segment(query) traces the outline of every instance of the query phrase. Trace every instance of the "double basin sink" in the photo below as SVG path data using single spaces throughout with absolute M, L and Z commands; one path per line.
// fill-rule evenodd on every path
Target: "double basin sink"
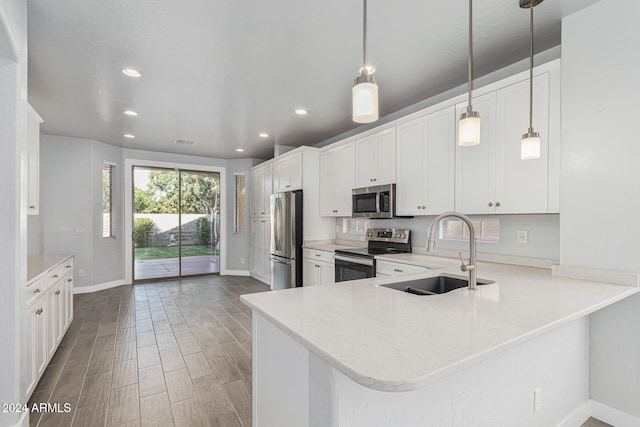
M 469 286 L 467 280 L 444 275 L 434 277 L 417 279 L 387 284 L 381 286 L 397 290 L 416 295 L 422 296 L 443 294 L 453 290 Z M 494 283 L 493 281 L 481 280 L 477 280 L 477 285 L 484 285 Z

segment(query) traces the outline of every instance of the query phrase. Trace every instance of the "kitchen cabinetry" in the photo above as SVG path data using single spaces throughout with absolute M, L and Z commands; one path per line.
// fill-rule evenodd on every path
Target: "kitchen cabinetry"
M 393 262 L 381 260 L 376 261 L 376 277 L 385 277 L 400 276 L 414 274 L 423 273 L 429 270 L 429 268 L 425 267 L 407 264 Z
M 352 213 L 352 191 L 355 186 L 355 175 L 354 171 L 355 155 L 355 145 L 354 141 L 320 152 L 320 215 L 327 217 L 350 217 Z
M 332 252 L 322 251 L 318 250 L 304 249 L 303 254 L 303 286 L 310 286 L 335 283 L 335 263 Z
M 73 318 L 73 258 L 62 256 L 40 256 L 29 257 L 29 280 L 26 287 L 27 334 L 26 340 L 27 344 L 25 362 L 26 382 L 25 399 L 28 400 L 49 362 L 55 353 Z
M 454 152 L 455 126 L 455 107 L 450 107 L 431 113 L 425 116 L 397 126 L 397 162 L 396 211 L 398 215 L 414 216 L 423 215 L 435 215 L 454 209 Z
M 253 277 L 265 283 L 270 284 L 271 279 L 270 266 L 270 218 L 253 218 L 250 222 L 250 272 Z
M 270 212 L 269 208 L 270 200 L 270 196 L 272 193 L 272 167 L 271 163 L 266 165 L 257 167 L 250 171 L 250 217 L 270 217 Z
M 355 141 L 356 149 L 356 188 L 395 183 L 396 177 L 396 133 L 395 127 L 393 127 Z
M 273 165 L 273 192 L 292 191 L 302 189 L 302 152 L 298 152 L 291 155 L 286 154 L 276 160 Z
M 539 132 L 541 137 L 541 158 L 534 160 L 520 160 L 520 139 L 529 127 L 529 81 L 518 82 L 473 99 L 473 108 L 480 113 L 482 119 L 480 144 L 476 146 L 456 148 L 456 194 L 455 207 L 457 211 L 467 214 L 500 214 L 545 213 L 558 211 L 550 201 L 554 196 L 550 188 L 550 165 L 549 150 L 550 138 L 554 138 L 559 134 L 554 130 L 550 130 L 550 110 L 555 108 L 554 103 L 559 103 L 559 91 L 550 91 L 550 78 L 559 78 L 559 72 L 545 72 L 534 77 L 534 102 L 533 117 L 535 130 Z M 463 112 L 467 104 L 463 103 L 456 106 L 456 117 Z M 550 144 L 558 144 L 555 139 Z
M 27 103 L 27 130 L 28 152 L 28 187 L 27 210 L 27 215 L 39 215 L 39 163 L 40 141 L 40 124 L 44 121 L 33 108 Z

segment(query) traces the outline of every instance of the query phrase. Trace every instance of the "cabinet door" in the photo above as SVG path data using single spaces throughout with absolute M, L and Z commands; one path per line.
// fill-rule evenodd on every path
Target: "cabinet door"
M 288 186 L 290 186 L 290 162 L 288 158 L 277 160 L 273 165 L 273 191 L 275 192 L 286 191 Z
M 331 284 L 335 283 L 335 264 L 331 263 L 323 262 L 318 262 L 319 267 L 317 268 L 319 271 L 319 284 Z
M 302 189 L 302 171 L 303 153 L 300 152 L 292 156 L 289 160 L 289 187 L 285 187 L 287 191 L 291 190 L 295 190 Z
M 359 188 L 377 185 L 374 181 L 376 174 L 377 164 L 376 139 L 372 136 L 355 141 L 356 147 L 356 187 Z
M 376 144 L 376 164 L 375 185 L 391 184 L 396 182 L 396 133 L 395 128 L 388 129 L 376 134 L 375 138 Z
M 303 260 L 303 286 L 313 286 L 319 284 L 319 273 L 316 260 L 305 258 Z
M 264 166 L 262 178 L 262 184 L 263 188 L 261 193 L 262 199 L 262 207 L 260 211 L 260 216 L 266 217 L 270 216 L 270 197 L 272 193 L 272 164 L 267 164 L 269 165 Z
M 28 149 L 28 197 L 27 201 L 28 207 L 27 211 L 28 215 L 39 215 L 39 166 L 40 144 L 40 125 L 43 120 L 32 107 L 28 104 L 28 117 L 27 121 L 28 125 L 27 133 Z
M 262 228 L 262 233 L 263 235 L 262 240 L 264 243 L 262 260 L 263 258 L 263 275 L 270 283 L 271 271 L 270 251 L 271 233 L 271 225 L 269 220 L 262 220 L 261 224 Z
M 32 326 L 32 350 L 33 352 L 35 377 L 36 381 L 44 371 L 47 365 L 48 360 L 47 333 L 47 299 L 45 295 L 32 305 L 29 312 L 32 319 L 31 328 Z
M 260 168 L 261 169 L 255 169 L 250 172 L 250 211 L 252 217 L 256 217 L 260 216 L 263 209 L 263 193 L 264 189 L 263 184 L 264 173 L 264 169 Z
M 54 354 L 57 347 L 59 307 L 58 303 L 59 297 L 56 293 L 59 289 L 59 283 L 48 291 L 44 298 L 46 298 L 46 307 L 43 314 L 46 318 L 46 333 L 47 337 L 46 341 L 47 349 L 47 355 L 49 361 Z
M 35 388 L 36 382 L 37 367 L 36 366 L 36 356 L 37 336 L 36 329 L 37 321 L 36 317 L 38 316 L 37 311 L 39 309 L 34 306 L 28 306 L 25 331 L 27 335 L 26 338 L 26 349 L 25 360 L 26 380 L 25 382 L 26 386 L 26 399 L 30 398 L 31 391 Z
M 338 185 L 338 150 L 335 148 L 320 153 L 320 215 L 325 217 L 329 216 L 338 216 L 338 211 L 337 191 Z
M 454 163 L 455 145 L 455 111 L 454 106 L 431 114 L 424 118 L 424 133 L 423 154 L 424 160 L 422 178 L 422 215 L 437 215 L 454 209 L 455 167 Z
M 56 326 L 56 350 L 62 339 L 64 331 L 66 318 L 66 283 L 67 277 L 65 277 L 58 285 L 56 290 L 54 290 L 55 301 L 56 305 L 56 320 L 55 318 Z M 54 351 L 55 354 L 55 348 Z
M 495 134 L 494 124 L 495 118 L 496 94 L 493 92 L 473 99 L 472 104 L 474 110 L 480 113 L 481 121 L 481 136 L 480 143 L 475 146 L 461 147 L 457 145 L 458 119 L 467 107 L 467 102 L 456 105 L 456 137 L 455 141 L 456 147 L 456 180 L 455 207 L 456 211 L 466 214 L 491 214 L 495 212 Z
M 424 139 L 424 118 L 420 118 L 409 122 L 405 123 L 397 127 L 397 165 L 396 210 L 399 215 L 415 216 L 425 214 L 421 206 L 426 205 L 426 200 L 424 192 L 424 178 L 426 165 L 423 163 L 424 159 L 423 151 Z
M 73 276 L 71 275 L 66 279 L 65 286 L 65 314 L 64 331 L 68 328 L 73 319 Z
M 548 152 L 549 126 L 549 73 L 534 77 L 533 114 L 534 130 L 540 133 L 541 141 L 541 155 L 539 159 L 531 160 L 521 160 L 520 156 L 521 138 L 529 126 L 529 81 L 520 82 L 497 91 L 497 169 L 499 173 L 496 183 L 496 201 L 500 203 L 495 213 L 513 214 L 524 213 L 548 213 L 548 203 L 549 151 Z
M 337 172 L 337 180 L 335 197 L 337 208 L 336 216 L 349 217 L 352 215 L 352 190 L 356 187 L 355 180 L 355 144 L 351 141 L 350 143 L 337 147 L 337 167 L 334 171 L 334 177 L 336 176 L 335 172 Z

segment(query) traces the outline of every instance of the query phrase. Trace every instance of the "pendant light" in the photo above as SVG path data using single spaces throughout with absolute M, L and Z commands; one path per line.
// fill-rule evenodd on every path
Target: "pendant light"
M 529 127 L 527 133 L 522 135 L 521 144 L 521 160 L 531 160 L 540 158 L 540 147 L 541 143 L 539 133 L 534 131 L 533 126 L 533 77 L 534 49 L 533 26 L 534 22 L 533 15 L 533 8 L 544 1 L 542 0 L 519 0 L 520 8 L 528 8 L 530 11 L 530 87 L 529 120 Z
M 378 88 L 373 75 L 375 68 L 366 64 L 366 43 L 367 21 L 367 0 L 363 0 L 363 64 L 359 76 L 355 79 L 352 91 L 352 117 L 354 122 L 359 123 L 370 123 L 378 120 L 379 115 L 378 110 Z
M 458 146 L 472 146 L 480 144 L 480 127 L 481 123 L 480 116 L 478 112 L 473 111 L 471 101 L 473 85 L 473 47 L 472 24 L 472 0 L 469 0 L 469 38 L 468 61 L 468 78 L 469 82 L 468 105 L 467 110 L 460 116 L 458 138 Z

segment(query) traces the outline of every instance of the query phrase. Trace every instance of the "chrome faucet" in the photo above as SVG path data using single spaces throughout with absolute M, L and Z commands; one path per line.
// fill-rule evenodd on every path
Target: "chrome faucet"
M 431 224 L 427 246 L 427 253 L 434 253 L 435 241 L 434 236 L 436 227 L 442 219 L 449 217 L 455 217 L 461 219 L 468 225 L 470 232 L 470 258 L 469 263 L 465 263 L 460 252 L 458 253 L 462 264 L 460 268 L 462 272 L 469 272 L 469 284 L 468 286 L 470 290 L 477 290 L 477 267 L 476 252 L 475 229 L 469 217 L 460 213 L 451 211 L 452 212 L 446 212 L 436 217 Z

